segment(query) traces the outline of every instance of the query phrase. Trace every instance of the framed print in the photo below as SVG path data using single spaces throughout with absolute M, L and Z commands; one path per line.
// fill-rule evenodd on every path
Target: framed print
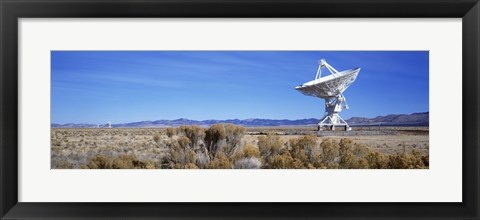
M 281 218 L 356 219 L 360 218 L 411 219 L 478 219 L 478 103 L 479 1 L 302 1 L 266 1 L 251 2 L 225 1 L 90 1 L 86 0 L 44 1 L 7 1 L 1 1 L 1 147 L 1 219 L 100 218 L 154 219 L 209 218 Z

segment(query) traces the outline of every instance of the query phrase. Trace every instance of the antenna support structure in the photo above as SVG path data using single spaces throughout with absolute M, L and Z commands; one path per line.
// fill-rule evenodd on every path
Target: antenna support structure
M 326 128 L 329 128 L 330 130 L 334 130 L 338 127 L 344 127 L 345 131 L 349 131 L 352 129 L 344 119 L 340 117 L 339 113 L 344 109 L 349 109 L 348 105 L 345 98 L 342 93 L 338 95 L 338 96 L 330 98 L 326 98 L 325 101 L 325 111 L 324 116 L 320 121 L 318 124 L 318 130 L 322 130 Z
M 346 99 L 343 93 L 356 79 L 361 68 L 352 69 L 339 72 L 327 63 L 325 59 L 320 59 L 315 79 L 296 87 L 296 89 L 305 95 L 325 99 L 325 112 L 323 118 L 318 122 L 318 131 L 329 130 L 335 130 L 338 128 L 342 128 L 346 131 L 350 131 L 352 129 L 348 124 L 339 114 L 343 109 L 349 109 Z M 331 74 L 323 77 L 322 76 L 322 69 L 326 68 Z

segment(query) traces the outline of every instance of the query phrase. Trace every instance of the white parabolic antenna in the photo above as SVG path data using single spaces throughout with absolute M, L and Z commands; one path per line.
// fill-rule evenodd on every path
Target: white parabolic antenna
M 351 130 L 347 123 L 338 114 L 344 109 L 348 109 L 349 108 L 343 93 L 356 79 L 360 70 L 360 67 L 339 72 L 331 66 L 323 59 L 320 60 L 318 69 L 314 80 L 307 82 L 299 86 L 295 87 L 295 89 L 308 96 L 312 96 L 324 99 L 325 101 L 325 115 L 318 124 L 319 131 L 320 130 L 326 127 L 335 130 L 335 127 L 343 127 L 347 130 Z M 322 69 L 325 68 L 332 74 L 322 77 Z

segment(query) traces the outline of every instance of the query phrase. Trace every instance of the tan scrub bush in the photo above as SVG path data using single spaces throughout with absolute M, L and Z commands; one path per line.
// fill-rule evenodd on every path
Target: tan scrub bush
M 209 167 L 211 169 L 229 169 L 233 168 L 233 164 L 231 162 L 223 152 L 219 152 L 218 154 L 217 152 L 215 159 L 210 162 Z
M 243 157 L 247 157 L 247 158 L 251 157 L 255 157 L 259 158 L 260 156 L 260 152 L 258 148 L 254 146 L 248 144 L 243 147 Z
M 134 169 L 155 169 L 155 165 L 154 162 L 153 162 L 149 160 L 144 161 L 140 160 L 136 160 L 135 162 L 134 160 Z
M 227 146 L 232 149 L 240 146 L 241 144 L 241 142 L 246 130 L 244 127 L 240 126 L 236 126 L 232 124 L 225 124 L 226 140 Z
M 89 163 L 86 166 L 86 168 L 91 169 L 112 169 L 112 159 L 106 156 L 102 155 L 98 155 L 90 159 Z
M 365 145 L 361 144 L 356 144 L 358 143 L 354 144 L 352 151 L 353 154 L 358 157 L 363 158 L 370 154 L 370 151 Z
M 181 137 L 176 140 L 174 140 L 167 144 L 168 150 L 167 155 L 163 158 L 163 162 L 168 165 L 167 166 L 166 168 L 184 168 L 187 164 L 192 163 L 190 164 L 195 164 L 196 160 L 196 153 L 189 147 L 190 145 L 190 140 L 185 137 Z
M 428 168 L 429 166 L 429 155 L 425 155 L 427 156 L 422 156 L 421 159 L 424 165 L 424 166 Z
M 235 163 L 235 169 L 258 169 L 261 167 L 261 163 L 260 159 L 253 157 L 247 157 L 249 158 L 244 158 L 239 160 L 236 162 Z
M 112 160 L 112 168 L 115 169 L 133 169 L 138 162 L 136 162 L 137 158 L 133 155 L 121 155 L 121 156 Z
M 316 162 L 320 161 L 320 149 L 317 142 L 317 137 L 314 135 L 306 135 L 301 137 L 292 139 L 288 142 L 290 152 L 293 158 L 297 159 L 303 163 L 305 167 L 309 167 Z
M 259 169 L 261 166 L 260 152 L 258 148 L 252 145 L 248 144 L 246 144 L 241 151 L 236 152 L 231 156 L 231 160 L 234 164 L 234 168 L 239 169 Z
M 354 146 L 352 141 L 350 139 L 344 138 L 340 140 L 339 145 L 339 168 L 344 169 L 368 169 L 369 164 L 367 160 L 364 158 L 359 156 L 367 155 L 366 154 L 368 153 L 368 149 L 367 149 L 363 146 L 358 145 Z
M 258 137 L 258 147 L 262 158 L 263 158 L 264 162 L 263 166 L 266 168 L 273 168 L 271 165 L 275 159 L 276 156 L 281 153 L 281 151 L 284 147 L 283 143 L 278 136 L 273 135 L 269 134 L 270 135 L 262 136 Z M 277 158 L 278 160 L 282 160 L 282 158 Z
M 273 156 L 270 163 L 269 163 L 267 168 L 280 169 L 285 169 L 290 168 L 293 162 L 293 159 L 288 151 L 287 152 L 277 155 Z
M 398 153 L 395 155 L 389 155 L 389 168 L 394 169 L 422 169 L 427 168 L 424 163 L 422 159 L 422 156 L 418 152 L 414 150 L 412 154 L 404 153 Z
M 146 161 L 138 160 L 135 155 L 122 155 L 118 157 L 111 157 L 103 155 L 98 155 L 90 159 L 89 163 L 82 168 L 95 169 L 154 169 L 155 167 L 154 163 L 150 161 Z
M 342 138 L 339 143 L 338 146 L 339 144 L 339 154 L 340 156 L 344 154 L 348 151 L 351 151 L 353 144 L 352 140 L 347 138 Z
M 57 161 L 55 164 L 54 163 L 52 167 L 54 167 L 56 169 L 74 169 L 76 165 L 75 164 L 65 160 L 59 160 L 61 161 Z
M 222 149 L 226 138 L 226 131 L 223 125 L 219 124 L 216 124 L 211 126 L 205 131 L 205 144 L 209 154 L 210 158 L 215 158 L 217 152 L 224 150 Z
M 195 163 L 198 168 L 207 168 L 210 162 L 210 159 L 208 155 L 204 152 L 197 152 L 196 155 L 196 159 Z
M 321 162 L 319 163 L 315 163 L 315 166 L 319 168 L 338 168 L 338 164 L 336 161 L 337 156 L 338 157 L 339 153 L 339 149 L 338 145 L 328 138 L 326 138 L 321 142 L 320 147 L 322 151 L 321 155 L 320 156 Z
M 387 169 L 389 166 L 389 158 L 384 155 L 378 152 L 371 152 L 364 158 L 367 160 L 370 169 Z
M 278 169 L 296 169 L 305 168 L 303 165 L 302 161 L 296 158 L 293 158 L 290 153 L 287 149 L 283 149 L 281 153 L 272 157 L 271 161 L 267 168 Z
M 190 148 L 195 149 L 197 148 L 199 144 L 205 137 L 205 131 L 203 128 L 196 126 L 182 126 L 180 127 L 179 128 L 180 132 L 186 136 L 190 141 Z
M 159 133 L 157 133 L 153 136 L 153 140 L 158 144 L 160 144 L 161 136 Z
M 188 163 L 187 166 L 186 164 L 184 168 L 187 169 L 198 169 L 198 168 L 195 164 L 191 163 Z
M 262 157 L 266 158 L 270 156 L 273 156 L 280 153 L 280 151 L 284 146 L 283 142 L 282 142 L 278 136 L 270 135 L 271 134 L 264 136 L 262 136 L 258 137 L 258 147 Z
M 369 164 L 367 160 L 365 158 L 361 158 L 357 157 L 350 152 L 348 152 L 343 156 L 341 158 L 339 164 L 339 168 L 344 169 L 367 169 L 369 168 Z
M 422 169 L 427 168 L 428 164 L 427 166 L 424 162 L 424 159 L 420 152 L 414 149 L 411 154 L 414 158 L 413 163 L 414 161 L 414 167 L 418 169 Z
M 167 128 L 166 129 L 166 135 L 170 138 L 174 137 L 173 136 L 177 134 L 177 130 L 175 128 L 169 127 Z

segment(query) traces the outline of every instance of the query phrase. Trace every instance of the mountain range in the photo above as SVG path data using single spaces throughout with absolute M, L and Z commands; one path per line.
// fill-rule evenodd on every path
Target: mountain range
M 357 126 L 380 125 L 403 126 L 407 125 L 418 126 L 429 126 L 429 112 L 423 112 L 421 113 L 414 113 L 409 115 L 405 114 L 392 114 L 384 116 L 378 116 L 374 118 L 368 119 L 370 118 L 358 117 L 353 117 L 347 120 L 346 120 L 349 125 L 353 126 Z
M 293 126 L 316 125 L 320 120 L 315 118 L 293 120 L 281 119 L 246 119 L 242 120 L 238 119 L 218 120 L 204 120 L 202 121 L 179 118 L 181 119 L 167 120 L 143 121 L 118 124 L 112 124 L 112 127 L 127 128 L 139 128 L 162 127 L 174 127 L 184 125 L 189 125 L 208 126 L 221 123 L 229 123 L 237 125 L 241 125 L 247 127 L 276 126 Z M 375 125 L 384 126 L 429 126 L 429 112 L 421 112 L 423 113 L 403 114 L 392 114 L 384 116 L 378 116 L 374 118 L 357 117 L 353 117 L 347 120 L 347 123 L 352 126 L 371 126 Z M 99 125 L 95 124 L 76 123 L 60 124 L 52 123 L 51 128 L 93 128 L 98 127 L 103 128 L 109 126 L 106 124 Z

